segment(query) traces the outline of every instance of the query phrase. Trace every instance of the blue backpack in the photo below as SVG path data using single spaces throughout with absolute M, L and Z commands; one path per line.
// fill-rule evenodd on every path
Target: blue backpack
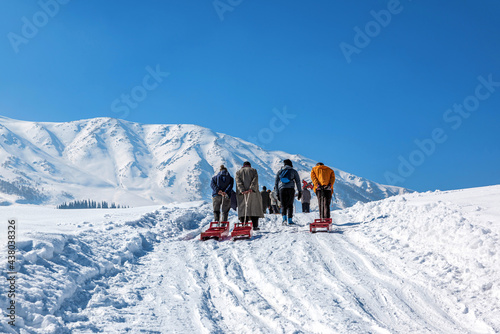
M 280 179 L 280 180 L 283 184 L 287 184 L 291 182 L 292 181 L 292 177 L 291 173 L 292 169 L 288 168 L 286 168 L 281 171 L 279 175 Z

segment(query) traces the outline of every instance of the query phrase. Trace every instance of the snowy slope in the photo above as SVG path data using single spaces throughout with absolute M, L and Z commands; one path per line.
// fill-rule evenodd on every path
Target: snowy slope
M 199 233 L 207 227 L 211 215 L 209 203 L 197 202 L 156 207 L 115 210 L 56 210 L 38 207 L 9 207 L 1 209 L 5 215 L 19 219 L 20 232 L 18 236 L 20 272 L 23 278 L 18 281 L 18 324 L 28 333 L 122 333 L 126 332 L 169 333 L 500 333 L 500 243 L 500 185 L 457 191 L 402 195 L 334 211 L 335 233 L 308 234 L 307 225 L 318 213 L 296 214 L 297 227 L 282 227 L 277 216 L 267 214 L 261 223 L 262 230 L 249 241 L 198 241 Z M 2 316 L 0 332 L 12 332 Z M 0 309 L 5 310 L 5 300 L 0 298 Z M 6 287 L 1 284 L 0 295 L 4 296 Z M 233 211 L 229 219 L 234 223 L 236 219 Z M 1 233 L 7 231 L 2 221 Z
M 272 189 L 275 174 L 282 165 L 282 161 L 287 158 L 291 159 L 302 177 L 307 179 L 315 162 L 302 156 L 278 151 L 267 151 L 248 142 L 195 125 L 146 125 L 109 118 L 99 118 L 63 123 L 40 123 L 20 121 L 0 117 L 0 206 L 14 203 L 57 204 L 75 199 L 80 200 L 89 198 L 99 201 L 103 200 L 129 206 L 148 205 L 208 199 L 211 193 L 209 186 L 211 177 L 215 174 L 221 164 L 225 164 L 233 176 L 246 159 L 258 170 L 260 184 Z M 339 207 L 348 207 L 359 201 L 368 202 L 407 192 L 404 188 L 381 185 L 336 169 L 337 178 L 336 189 Z

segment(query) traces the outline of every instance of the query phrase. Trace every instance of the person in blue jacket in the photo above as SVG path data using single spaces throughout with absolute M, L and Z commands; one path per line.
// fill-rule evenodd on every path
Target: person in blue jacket
M 231 176 L 224 165 L 220 165 L 220 172 L 212 178 L 211 183 L 212 193 L 212 197 L 214 216 L 214 221 L 221 222 L 228 221 L 228 214 L 231 207 L 231 196 L 233 192 L 234 179 Z M 222 212 L 222 218 L 221 215 L 221 210 Z
M 283 161 L 284 165 L 276 175 L 275 182 L 275 189 L 277 189 L 278 200 L 281 202 L 282 208 L 281 206 L 282 211 L 281 212 L 283 219 L 283 223 L 287 223 L 292 226 L 294 223 L 292 219 L 293 217 L 293 204 L 295 196 L 295 186 L 298 191 L 298 198 L 300 201 L 302 193 L 300 182 L 300 178 L 297 171 L 293 167 L 291 160 L 287 159 Z

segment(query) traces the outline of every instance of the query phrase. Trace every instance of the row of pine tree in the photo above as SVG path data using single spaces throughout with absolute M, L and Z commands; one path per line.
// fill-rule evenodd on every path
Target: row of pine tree
M 95 201 L 88 199 L 90 200 L 77 200 L 70 202 L 66 203 L 66 202 L 57 206 L 57 209 L 78 209 L 97 208 L 108 209 L 108 208 L 112 209 L 121 208 L 128 208 L 128 206 L 120 206 L 120 205 L 113 202 L 113 203 L 109 204 L 109 203 L 105 201 L 99 202 Z

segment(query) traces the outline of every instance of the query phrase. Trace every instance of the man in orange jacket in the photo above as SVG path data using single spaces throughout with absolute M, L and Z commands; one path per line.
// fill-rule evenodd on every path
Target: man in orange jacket
M 322 163 L 318 162 L 311 172 L 311 178 L 313 182 L 314 186 L 314 190 L 318 198 L 320 218 L 330 218 L 330 204 L 332 199 L 333 189 L 333 185 L 335 181 L 335 174 L 333 170 Z

